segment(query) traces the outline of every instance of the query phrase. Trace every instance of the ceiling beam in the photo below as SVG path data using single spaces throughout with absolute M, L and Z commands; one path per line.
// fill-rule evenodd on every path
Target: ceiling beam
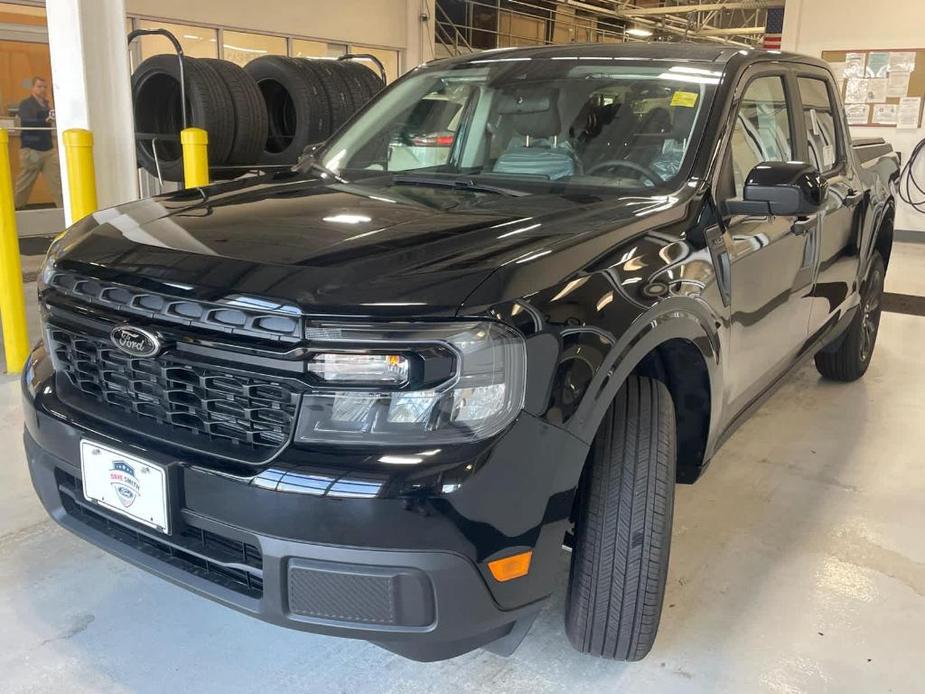
M 780 6 L 785 5 L 785 0 L 749 0 L 745 1 L 737 1 L 679 5 L 672 5 L 661 7 L 637 8 L 629 8 L 617 10 L 621 16 L 632 17 L 657 16 L 673 14 L 688 14 L 694 12 L 720 10 L 745 9 L 762 9 L 772 6 Z
M 755 35 L 767 33 L 765 27 L 733 27 L 729 28 L 714 28 L 702 29 L 691 34 L 699 37 L 736 36 Z
M 622 19 L 630 19 L 639 26 L 684 37 L 699 37 L 709 41 L 748 47 L 752 45 L 719 36 L 713 36 L 697 34 L 696 31 L 682 25 L 667 24 L 666 20 L 684 21 L 679 18 L 671 16 L 655 17 L 651 18 L 643 17 L 627 17 L 627 10 L 617 9 L 606 9 L 600 6 L 589 4 L 580 0 L 564 0 L 564 4 L 596 13 L 600 15 L 611 16 Z

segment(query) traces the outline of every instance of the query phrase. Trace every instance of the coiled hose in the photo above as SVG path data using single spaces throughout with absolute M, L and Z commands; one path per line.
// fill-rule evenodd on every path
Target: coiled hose
M 913 149 L 905 165 L 900 172 L 897 189 L 900 199 L 918 212 L 925 214 L 925 181 L 920 180 L 918 176 L 925 172 L 925 156 L 923 152 L 925 148 L 925 139 L 922 139 Z M 918 175 L 915 173 L 918 167 Z

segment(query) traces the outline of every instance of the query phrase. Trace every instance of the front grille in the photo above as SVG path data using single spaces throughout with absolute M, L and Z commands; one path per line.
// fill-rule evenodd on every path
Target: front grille
M 129 520 L 122 520 L 84 500 L 79 479 L 57 468 L 56 478 L 64 510 L 75 519 L 115 540 L 162 561 L 211 582 L 252 598 L 261 598 L 263 591 L 263 569 L 262 554 L 256 546 L 234 540 L 200 528 L 186 526 L 182 532 L 171 536 L 161 536 L 140 528 Z
M 153 425 L 163 428 L 160 433 L 168 435 L 171 430 L 193 435 L 191 441 L 194 447 L 204 450 L 214 450 L 247 459 L 269 457 L 288 441 L 296 414 L 299 392 L 280 380 L 256 375 L 240 375 L 218 365 L 186 362 L 168 353 L 154 358 L 135 358 L 121 351 L 106 339 L 84 335 L 51 323 L 47 331 L 49 346 L 56 368 L 80 394 L 104 406 L 107 414 L 120 413 L 146 425 L 145 432 Z

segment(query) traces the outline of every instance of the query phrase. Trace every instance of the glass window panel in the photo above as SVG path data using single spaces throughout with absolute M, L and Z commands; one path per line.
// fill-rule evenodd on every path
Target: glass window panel
M 832 113 L 807 109 L 806 114 L 806 123 L 809 155 L 811 163 L 821 172 L 827 172 L 834 168 L 840 155 L 838 151 L 838 140 L 836 136 L 835 123 Z
M 801 98 L 804 108 L 806 130 L 810 160 L 820 172 L 826 172 L 834 168 L 841 157 L 840 143 L 836 135 L 836 126 L 834 116 L 834 109 L 828 87 L 824 80 L 800 77 L 798 81 Z
M 382 62 L 386 72 L 387 78 L 387 83 L 394 81 L 399 75 L 399 58 L 398 51 L 386 49 L 366 47 L 359 45 L 351 45 L 350 52 L 354 54 L 359 54 L 364 53 L 373 55 Z M 356 61 L 372 70 L 378 75 L 379 71 L 378 67 L 373 61 L 366 59 L 359 59 Z
M 174 34 L 180 43 L 186 55 L 195 58 L 218 58 L 217 39 L 217 32 L 213 29 L 189 25 L 171 23 L 154 20 L 137 20 L 137 29 L 149 29 L 164 28 Z M 174 48 L 168 39 L 162 36 L 142 36 L 137 41 L 142 59 L 158 54 L 175 54 Z
M 831 110 L 832 106 L 826 84 L 823 80 L 807 78 L 799 78 L 798 82 L 801 98 L 804 108 L 811 108 L 825 110 Z
M 732 150 L 731 157 L 736 196 L 741 196 L 745 178 L 756 165 L 765 161 L 791 161 L 793 152 L 789 112 L 781 77 L 764 77 L 755 80 L 747 87 L 737 115 L 731 143 Z
M 328 45 L 326 42 L 301 39 L 292 39 L 292 57 L 327 57 Z
M 292 57 L 319 57 L 336 58 L 344 55 L 347 51 L 347 46 L 343 44 L 337 44 L 320 41 L 304 39 L 292 39 Z
M 223 58 L 242 66 L 255 59 L 264 55 L 287 55 L 287 42 L 285 37 L 223 30 Z

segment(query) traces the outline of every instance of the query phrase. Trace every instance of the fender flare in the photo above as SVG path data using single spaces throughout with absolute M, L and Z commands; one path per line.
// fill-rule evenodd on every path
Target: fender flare
M 588 444 L 592 441 L 608 408 L 626 379 L 648 354 L 661 345 L 675 339 L 688 341 L 697 347 L 706 365 L 709 380 L 711 408 L 708 451 L 712 449 L 718 414 L 721 410 L 723 387 L 720 364 L 722 356 L 720 333 L 723 323 L 714 315 L 705 302 L 687 297 L 675 297 L 661 302 L 636 318 L 628 329 L 617 340 L 589 386 L 572 423 L 573 433 Z
M 867 277 L 873 258 L 874 252 L 883 229 L 884 222 L 891 213 L 895 218 L 895 200 L 891 195 L 881 203 L 875 210 L 869 244 L 864 253 L 859 269 L 860 274 L 859 281 Z

